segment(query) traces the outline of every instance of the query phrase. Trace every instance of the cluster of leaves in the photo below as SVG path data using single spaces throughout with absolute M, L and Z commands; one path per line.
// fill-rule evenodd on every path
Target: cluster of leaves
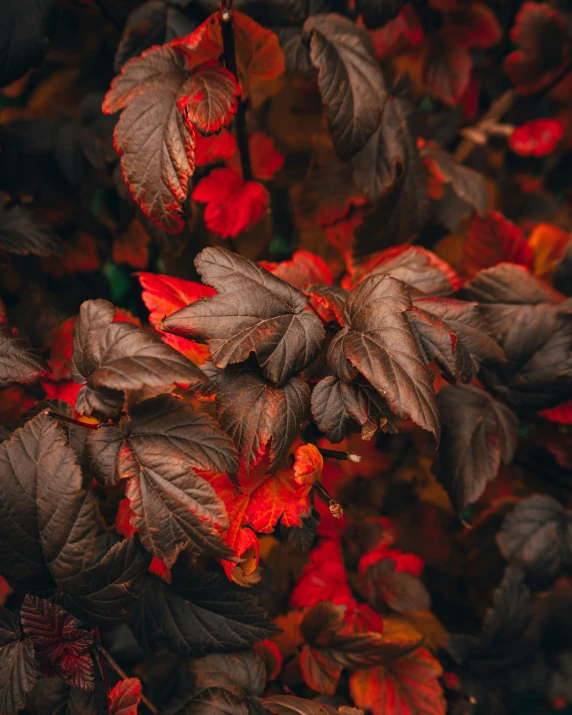
M 320 0 L 316 2 L 173 0 L 3 0 L 0 9 L 0 511 L 0 713 L 163 715 L 502 715 L 572 709 L 572 435 L 572 195 L 570 191 L 572 16 L 563 2 L 525 2 L 514 8 L 467 0 Z

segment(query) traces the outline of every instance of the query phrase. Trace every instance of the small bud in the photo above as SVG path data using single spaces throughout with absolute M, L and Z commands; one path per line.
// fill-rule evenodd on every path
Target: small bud
M 337 502 L 332 499 L 328 505 L 331 513 L 333 517 L 338 519 L 343 517 L 344 512 L 342 506 Z

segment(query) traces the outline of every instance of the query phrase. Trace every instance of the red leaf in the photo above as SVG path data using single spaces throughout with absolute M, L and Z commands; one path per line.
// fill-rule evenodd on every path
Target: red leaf
M 451 106 L 457 105 L 469 85 L 472 66 L 472 60 L 467 49 L 451 43 L 445 35 L 439 33 L 432 36 L 424 67 L 424 82 L 433 95 L 445 103 Z
M 142 272 L 137 275 L 143 289 L 142 298 L 150 312 L 149 321 L 161 334 L 163 341 L 183 354 L 196 364 L 202 364 L 209 356 L 208 348 L 193 341 L 185 338 L 165 333 L 159 329 L 163 318 L 202 298 L 212 297 L 217 292 L 210 287 L 197 282 L 190 281 L 165 275 Z
M 420 648 L 409 655 L 390 661 L 386 665 L 373 667 L 367 670 L 361 670 L 353 674 L 350 679 L 350 691 L 356 706 L 371 710 L 372 715 L 387 715 L 392 712 L 402 715 L 446 715 L 446 704 L 442 689 L 438 679 L 442 673 L 441 665 L 427 649 Z
M 204 136 L 200 133 L 196 135 L 195 162 L 197 166 L 202 166 L 228 159 L 235 153 L 237 147 L 235 138 L 230 132 L 225 129 L 221 129 L 220 133 L 207 137 Z
M 563 136 L 563 125 L 559 120 L 553 119 L 538 119 L 526 123 L 520 127 L 516 127 L 509 140 L 509 147 L 516 153 L 525 156 L 541 157 L 552 153 Z
M 272 138 L 268 136 L 263 132 L 258 131 L 252 133 L 249 137 L 249 147 L 252 169 L 254 176 L 261 180 L 271 180 L 276 172 L 281 169 L 284 163 L 284 157 L 275 147 Z M 228 167 L 239 173 L 241 169 L 240 158 L 237 151 L 227 162 Z
M 46 600 L 27 594 L 22 605 L 21 616 L 22 626 L 25 632 L 31 639 L 34 645 L 36 657 L 46 677 L 58 677 L 71 686 L 87 690 L 94 690 L 94 674 L 93 661 L 89 650 L 94 638 L 90 633 L 75 626 L 73 618 L 64 609 Z
M 251 228 L 257 224 L 268 207 L 270 200 L 269 194 L 263 185 L 254 181 L 244 182 L 241 176 L 231 169 L 215 169 L 197 184 L 192 194 L 192 199 L 207 204 L 204 215 L 206 225 L 208 229 L 224 238 L 235 237 L 244 230 Z
M 552 82 L 559 74 L 570 53 L 570 42 L 564 17 L 547 3 L 523 2 L 511 32 L 511 41 L 520 47 L 504 59 L 504 69 L 517 91 L 522 94 L 530 94 L 538 91 Z
M 45 379 L 41 383 L 43 389 L 45 390 L 47 399 L 59 399 L 75 407 L 77 396 L 82 386 L 70 380 L 67 380 L 58 382 Z
M 494 211 L 484 218 L 475 216 L 470 226 L 464 246 L 463 268 L 466 274 L 472 278 L 481 270 L 488 268 L 503 262 L 511 262 L 531 269 L 534 261 L 532 250 L 526 241 L 520 228 L 507 219 L 499 211 Z
M 260 265 L 267 270 L 278 277 L 303 291 L 314 285 L 323 284 L 331 285 L 333 281 L 330 269 L 324 260 L 320 257 L 308 251 L 297 251 L 293 255 L 291 260 L 273 263 L 261 261 Z
M 540 412 L 539 415 L 552 422 L 555 422 L 561 424 L 572 424 L 572 399 L 556 407 Z
M 136 516 L 135 512 L 131 509 L 131 507 L 129 499 L 125 498 L 120 501 L 116 517 L 116 531 L 127 539 L 131 537 L 139 530 L 131 523 Z
M 60 277 L 68 273 L 83 272 L 91 272 L 97 270 L 100 262 L 94 239 L 90 234 L 80 231 L 78 235 L 71 241 L 67 243 L 65 253 L 61 256 L 44 259 L 43 264 L 46 271 L 55 277 Z
M 278 676 L 281 670 L 283 660 L 282 655 L 276 643 L 268 639 L 266 639 L 253 645 L 253 650 L 261 657 L 265 664 L 267 673 L 267 681 L 275 680 Z
M 109 711 L 110 715 L 137 715 L 138 707 L 141 697 L 141 684 L 138 678 L 127 678 L 118 682 L 109 694 Z
M 418 15 L 410 3 L 406 3 L 396 18 L 390 21 L 381 28 L 369 31 L 377 59 L 384 60 L 409 51 L 421 43 L 424 36 L 423 28 Z
M 395 563 L 395 572 L 407 572 L 420 577 L 424 567 L 424 563 L 422 559 L 416 555 L 411 553 L 404 553 L 397 549 L 391 549 L 387 544 L 383 544 L 371 551 L 370 551 L 361 558 L 359 562 L 359 572 L 364 573 L 368 567 L 379 561 L 387 558 L 392 559 Z
M 238 108 L 238 102 L 237 98 L 240 94 L 240 87 L 230 71 L 222 67 L 214 60 L 210 60 L 199 66 L 185 83 L 182 93 L 177 97 L 177 106 L 187 123 L 193 123 L 201 133 L 208 135 L 216 132 L 224 126 L 228 125 Z
M 49 350 L 49 357 L 47 361 L 51 369 L 50 378 L 54 380 L 62 380 L 70 378 L 70 364 L 73 346 L 73 339 L 76 317 L 74 316 L 64 321 L 59 327 L 51 336 Z
M 158 577 L 162 580 L 167 583 L 171 583 L 172 579 L 171 571 L 165 562 L 157 557 L 154 556 L 152 559 L 148 569 L 149 573 L 153 574 Z

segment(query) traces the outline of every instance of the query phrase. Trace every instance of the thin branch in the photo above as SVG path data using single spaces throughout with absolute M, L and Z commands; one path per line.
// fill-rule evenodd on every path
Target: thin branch
M 220 13 L 225 66 L 233 75 L 239 84 L 239 80 L 236 58 L 235 37 L 232 22 L 232 15 L 231 10 L 232 0 L 226 2 L 223 0 Z M 235 117 L 235 125 L 237 144 L 240 157 L 243 178 L 244 182 L 252 180 L 253 176 L 252 169 L 246 124 L 246 103 L 240 99 Z
M 314 483 L 313 487 L 318 495 L 322 500 L 328 507 L 332 515 L 336 518 L 341 518 L 344 512 L 342 507 L 329 493 L 322 484 L 322 483 L 318 481 Z
M 130 678 L 100 643 L 96 642 L 96 647 L 98 650 L 105 658 L 118 675 L 124 680 Z M 147 699 L 145 695 L 141 694 L 141 702 L 155 715 L 157 715 L 158 711 L 156 707 Z
M 336 459 L 345 461 L 349 461 L 357 463 L 361 461 L 361 457 L 355 453 L 342 451 L 338 450 L 334 450 L 322 448 L 318 448 L 318 450 L 324 457 Z

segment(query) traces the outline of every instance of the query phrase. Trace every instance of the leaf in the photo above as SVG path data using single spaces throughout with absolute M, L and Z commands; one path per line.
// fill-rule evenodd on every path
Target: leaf
M 253 351 L 266 377 L 280 386 L 284 386 L 293 373 L 299 372 L 309 365 L 319 353 L 324 336 L 324 330 L 318 318 L 306 311 L 307 299 L 302 293 L 269 273 L 248 259 L 221 248 L 207 248 L 196 257 L 195 264 L 204 281 L 218 291 L 218 295 L 208 300 L 201 300 L 163 320 L 163 329 L 185 337 L 207 340 L 215 364 L 219 369 L 246 360 Z
M 419 246 L 396 246 L 374 254 L 364 261 L 352 266 L 352 288 L 370 276 L 380 274 L 386 274 L 401 281 L 411 287 L 423 292 L 434 296 L 449 295 L 461 287 L 462 281 L 452 268 L 435 254 Z
M 515 128 L 509 139 L 509 146 L 514 152 L 523 156 L 528 156 L 541 157 L 552 153 L 562 138 L 564 130 L 562 123 L 558 120 L 554 119 L 537 119 Z
M 141 696 L 141 683 L 138 678 L 128 678 L 119 681 L 111 691 L 109 695 L 109 709 L 110 715 L 137 715 L 138 707 Z
M 194 188 L 191 198 L 196 201 L 206 204 L 204 216 L 206 227 L 214 233 L 224 238 L 231 238 L 253 227 L 259 222 L 270 203 L 270 198 L 267 190 L 262 184 L 256 181 L 244 181 L 240 175 L 231 169 L 220 168 L 212 170 L 208 176 L 201 179 Z
M 510 409 L 481 389 L 470 385 L 456 387 L 444 386 L 437 397 L 442 424 L 441 461 L 440 481 L 448 491 L 453 505 L 460 514 L 466 505 L 478 501 L 488 482 L 496 478 L 501 463 L 508 464 L 513 460 L 518 438 L 518 419 Z
M 387 91 L 382 73 L 375 59 L 372 45 L 366 32 L 345 18 L 331 14 L 310 16 L 304 23 L 303 38 L 309 43 L 311 61 L 318 73 L 318 85 L 325 109 L 326 118 L 335 148 L 341 159 L 348 160 L 364 147 L 379 126 L 387 97 Z
M 519 502 L 511 513 L 505 517 L 501 530 L 495 538 L 502 554 L 509 562 L 521 567 L 530 574 L 551 579 L 558 575 L 567 553 L 566 540 L 566 512 L 560 503 L 548 495 L 536 494 Z
M 140 597 L 133 606 L 131 627 L 143 648 L 148 652 L 155 652 L 162 646 L 182 655 L 196 657 L 211 653 L 223 653 L 238 649 L 250 647 L 253 643 L 273 635 L 276 630 L 266 613 L 259 605 L 255 597 L 230 585 L 223 577 L 216 574 L 202 574 L 180 582 L 174 577 L 173 589 L 150 577 Z
M 532 94 L 549 85 L 559 74 L 570 52 L 570 40 L 567 29 L 565 17 L 547 3 L 524 2 L 520 7 L 511 32 L 511 41 L 520 48 L 506 56 L 503 63 L 505 72 L 519 94 Z
M 350 420 L 354 420 L 361 428 L 362 439 L 370 439 L 381 429 L 390 432 L 398 431 L 395 417 L 389 408 L 386 401 L 371 386 L 354 382 L 347 384 L 333 376 L 329 376 L 320 381 L 315 387 L 312 393 L 312 414 L 320 430 L 325 433 L 329 440 L 334 443 L 341 442 L 348 429 Z
M 525 636 L 532 619 L 531 593 L 523 583 L 523 572 L 516 568 L 510 566 L 505 571 L 500 587 L 494 593 L 493 605 L 486 612 L 480 632 L 477 637 L 460 634 L 450 634 L 449 639 L 448 650 L 455 662 L 462 666 L 462 672 L 484 682 L 502 681 L 510 672 L 512 668 L 521 668 L 536 647 L 533 643 L 526 643 Z
M 74 381 L 84 386 L 78 396 L 76 407 L 81 414 L 88 414 L 98 411 L 109 414 L 110 406 L 117 405 L 122 401 L 120 390 L 146 387 L 161 388 L 174 383 L 203 388 L 208 385 L 208 379 L 197 367 L 154 335 L 135 325 L 123 322 L 114 322 L 114 309 L 111 303 L 103 300 L 90 300 L 82 304 L 76 326 L 71 367 L 71 374 Z M 107 404 L 110 392 L 112 396 L 111 405 Z
M 264 699 L 263 704 L 266 709 L 275 715 L 337 715 L 340 711 L 328 705 L 315 701 L 288 695 L 277 695 Z
M 34 686 L 36 682 L 36 674 L 34 660 L 34 648 L 31 640 L 22 634 L 19 622 L 11 612 L 0 606 L 0 711 L 4 713 L 11 713 L 22 709 L 26 702 L 26 695 Z
M 571 239 L 570 235 L 553 225 L 541 223 L 537 225 L 529 236 L 528 243 L 534 257 L 534 266 L 533 270 L 536 276 L 543 280 L 549 281 L 565 251 Z
M 207 135 L 218 132 L 223 126 L 228 125 L 238 108 L 238 97 L 241 91 L 239 86 L 231 72 L 213 60 L 204 63 L 196 68 L 184 85 L 183 93 L 179 94 L 177 101 L 177 107 L 185 119 L 185 123 L 194 125 L 202 134 Z
M 85 569 L 93 557 L 97 527 L 95 508 L 91 495 L 83 486 L 83 480 L 73 449 L 69 446 L 63 430 L 45 413 L 41 413 L 15 432 L 10 439 L 0 445 L 0 561 L 3 574 L 14 587 L 23 592 L 39 593 L 52 590 L 55 582 L 62 590 L 66 590 L 66 584 Z
M 557 304 L 560 299 L 549 288 L 521 267 L 510 264 L 500 264 L 492 268 L 482 271 L 462 289 L 463 296 L 479 302 L 480 309 L 495 335 L 507 358 L 506 366 L 484 366 L 480 379 L 487 387 L 503 397 L 510 405 L 522 410 L 541 410 L 556 406 L 572 396 L 570 392 L 572 325 L 565 311 L 561 311 Z
M 509 262 L 524 266 L 531 269 L 533 265 L 533 253 L 523 234 L 522 230 L 497 211 L 493 211 L 484 218 L 475 216 L 469 228 L 466 241 L 463 246 L 463 268 L 468 277 L 474 277 L 480 270 L 488 268 L 503 262 Z
M 389 712 L 398 712 L 403 715 L 445 715 L 447 710 L 445 698 L 439 680 L 442 673 L 442 669 L 437 659 L 425 648 L 419 648 L 414 652 L 387 664 L 359 671 L 350 677 L 350 690 L 353 700 L 358 706 L 369 709 L 373 715 L 385 715 Z
M 342 381 L 350 382 L 358 370 L 387 402 L 390 408 L 401 417 L 410 417 L 415 423 L 433 433 L 438 440 L 440 430 L 438 413 L 431 378 L 416 339 L 404 314 L 411 306 L 411 300 L 405 286 L 399 281 L 386 275 L 378 274 L 367 278 L 351 293 L 344 306 L 342 316 L 345 328 L 334 337 L 328 350 L 328 364 Z
M 134 219 L 130 224 L 126 232 L 121 234 L 114 239 L 112 255 L 114 263 L 126 263 L 135 268 L 145 268 L 149 260 L 148 245 L 150 238 L 139 219 Z
M 328 226 L 346 217 L 352 208 L 364 205 L 367 201 L 362 192 L 355 184 L 352 176 L 353 170 L 351 165 L 336 158 L 320 166 L 310 173 L 301 188 L 295 204 L 295 213 L 297 222 L 301 226 L 311 226 L 315 225 Z M 316 283 L 327 282 L 318 279 Z
M 457 105 L 468 87 L 471 75 L 472 65 L 472 59 L 466 48 L 452 43 L 443 32 L 431 34 L 430 43 L 425 61 L 423 79 L 426 86 L 433 95 L 449 106 Z
M 182 205 L 187 195 L 189 179 L 194 172 L 194 129 L 181 114 L 177 106 L 178 99 L 185 95 L 187 81 L 193 83 L 184 55 L 170 45 L 151 48 L 125 64 L 120 74 L 113 81 L 103 103 L 103 113 L 110 114 L 123 110 L 114 132 L 114 145 L 121 159 L 122 176 L 134 199 L 148 218 L 168 233 L 180 233 L 184 226 Z
M 452 353 L 454 364 L 443 364 L 442 369 L 448 370 L 453 377 L 457 377 L 466 382 L 473 380 L 477 375 L 482 364 L 506 364 L 506 359 L 503 352 L 494 338 L 490 327 L 482 316 L 477 303 L 447 298 L 437 298 L 421 296 L 413 298 L 414 309 L 409 315 L 417 331 L 424 348 L 437 359 L 426 343 L 420 324 L 415 321 L 415 314 L 428 313 L 438 320 L 433 325 L 428 337 L 435 339 L 435 344 L 438 348 L 444 339 L 449 340 L 454 334 L 454 343 Z
M 553 280 L 554 287 L 566 296 L 572 295 L 572 241 L 569 241 L 560 260 L 554 269 Z
M 196 166 L 203 166 L 220 161 L 225 161 L 230 159 L 237 150 L 237 145 L 233 134 L 225 129 L 221 129 L 219 133 L 206 137 L 199 133 L 196 137 L 195 158 Z
M 399 657 L 417 648 L 420 642 L 419 637 L 411 638 L 411 627 L 406 628 L 406 635 L 398 629 L 388 636 L 373 632 L 347 634 L 343 633 L 343 617 L 345 608 L 328 602 L 322 602 L 313 608 L 304 615 L 300 627 L 304 639 L 307 644 L 303 647 L 300 658 L 300 664 L 306 684 L 314 690 L 327 694 L 333 694 L 343 668 L 356 669 L 373 666 L 390 658 Z
M 424 159 L 430 161 L 439 175 L 442 183 L 451 187 L 454 193 L 466 206 L 468 210 L 473 209 L 481 216 L 486 216 L 488 209 L 488 198 L 486 186 L 483 176 L 479 173 L 459 163 L 448 153 L 433 142 L 426 142 L 421 150 L 421 155 Z M 456 221 L 454 225 L 444 224 L 452 230 L 456 230 Z
M 122 419 L 119 428 L 109 427 L 90 433 L 86 445 L 86 454 L 102 483 L 112 484 L 127 478 L 126 494 L 134 514 L 132 525 L 139 530 L 142 543 L 150 553 L 172 566 L 181 550 L 191 547 L 222 557 L 229 555 L 220 537 L 220 532 L 228 527 L 228 519 L 224 506 L 208 483 L 196 471 L 236 471 L 238 463 L 231 441 L 220 429 L 212 418 L 195 412 L 189 405 L 169 395 L 160 395 L 133 406 L 129 419 Z
M 394 611 L 401 613 L 412 611 L 429 611 L 431 607 L 430 596 L 422 582 L 418 577 L 407 571 L 397 570 L 395 561 L 391 558 L 385 558 L 374 563 L 365 571 L 365 585 L 368 601 L 374 610 L 379 611 L 385 604 Z
M 356 5 L 357 12 L 362 18 L 367 29 L 374 29 L 382 27 L 398 16 L 405 4 L 403 0 L 382 0 L 377 2 L 374 0 L 357 0 Z
M 2 5 L 0 13 L 0 27 L 3 31 L 0 35 L 0 45 L 3 49 L 0 67 L 0 86 L 3 87 L 22 77 L 31 67 L 40 64 L 44 57 L 48 40 L 55 26 L 56 8 L 54 0 L 26 0 L 19 2 L 12 0 L 6 0 Z
M 63 244 L 49 226 L 36 220 L 30 211 L 18 205 L 7 208 L 6 204 L 0 201 L 0 249 L 16 255 L 34 255 L 45 257 L 62 254 Z
M 292 378 L 282 387 L 277 387 L 267 381 L 256 371 L 236 368 L 232 370 L 228 369 L 216 376 L 217 395 L 216 399 L 218 420 L 223 428 L 233 440 L 240 455 L 240 471 L 248 472 L 257 465 L 266 453 L 269 457 L 268 469 L 272 471 L 279 468 L 285 457 L 309 411 L 310 401 L 310 392 L 307 384 L 299 375 Z
M 325 261 L 321 257 L 310 252 L 301 250 L 294 252 L 291 260 L 283 261 L 279 263 L 261 262 L 260 265 L 274 275 L 298 289 L 304 291 L 317 284 L 331 284 L 333 280 L 330 269 Z
M 94 690 L 94 667 L 90 647 L 93 643 L 93 635 L 82 629 L 76 628 L 72 617 L 62 608 L 38 597 L 27 595 L 24 600 L 21 613 L 22 627 L 34 644 L 35 654 L 42 670 L 47 677 L 58 677 L 71 686 L 90 691 Z
M 282 167 L 284 163 L 284 156 L 277 150 L 271 137 L 260 131 L 256 131 L 249 134 L 248 141 L 252 171 L 254 177 L 263 181 L 270 181 L 274 176 Z M 234 151 L 227 159 L 227 166 L 232 169 L 237 173 L 241 172 L 241 167 L 240 156 L 235 144 Z
M 4 388 L 17 383 L 31 383 L 49 372 L 49 367 L 45 362 L 29 345 L 25 340 L 13 334 L 9 327 L 0 325 L 0 388 Z
M 424 228 L 429 208 L 426 176 L 422 166 L 417 146 L 413 93 L 408 74 L 404 73 L 397 80 L 385 105 L 383 115 L 378 128 L 364 148 L 353 157 L 354 179 L 369 201 L 377 201 L 375 207 L 365 215 L 363 223 L 355 229 L 354 259 L 362 261 L 364 257 L 390 245 L 409 242 Z

